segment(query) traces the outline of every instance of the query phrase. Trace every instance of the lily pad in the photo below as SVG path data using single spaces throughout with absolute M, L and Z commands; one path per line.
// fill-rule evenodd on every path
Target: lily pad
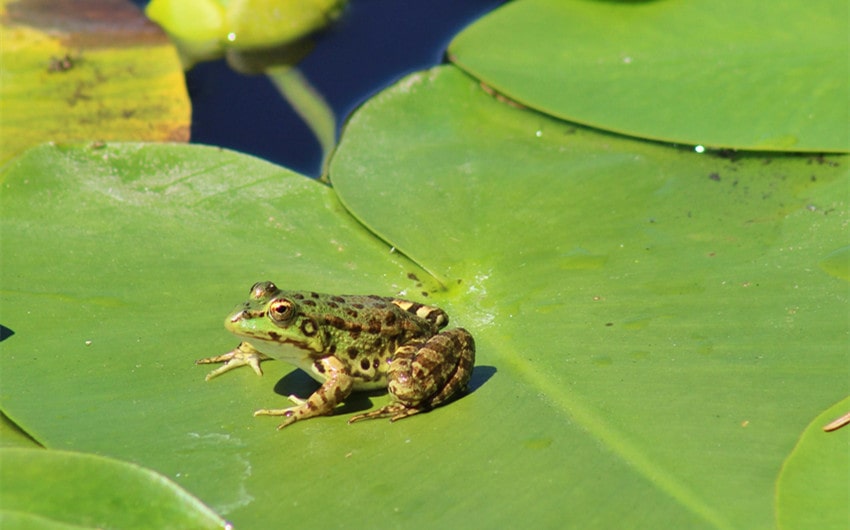
M 28 448 L 41 448 L 38 444 L 15 424 L 0 412 L 0 448 L 5 447 Z
M 196 499 L 162 476 L 136 465 L 96 456 L 62 451 L 49 451 L 33 449 L 0 449 L 0 524 L 5 528 L 71 529 L 94 528 L 148 529 L 161 528 L 185 528 L 206 529 L 225 528 L 227 524 Z
M 483 356 L 500 371 L 480 392 L 494 403 L 477 428 L 490 434 L 493 425 L 511 425 L 515 449 L 550 444 L 560 452 L 548 470 L 514 476 L 515 483 L 546 483 L 559 493 L 533 502 L 557 513 L 569 512 L 576 527 L 594 526 L 602 499 L 616 490 L 616 506 L 652 506 L 670 497 L 677 508 L 664 507 L 665 515 L 629 514 L 644 527 L 754 527 L 773 524 L 773 486 L 783 461 L 813 413 L 845 392 L 850 349 L 846 343 L 848 306 L 848 282 L 817 265 L 847 241 L 847 158 L 742 155 L 734 160 L 600 134 L 497 103 L 479 92 L 474 82 L 450 69 L 413 75 L 366 106 L 349 122 L 330 172 L 341 200 L 363 223 L 444 281 L 467 315 L 483 327 Z M 613 463 L 626 463 L 593 500 L 574 495 L 574 489 Z M 580 444 L 589 437 L 608 449 L 611 462 Z M 613 513 L 601 527 L 621 527 Z M 481 496 L 500 499 L 495 486 Z
M 810 1 L 794 0 L 777 3 L 721 1 L 704 2 L 549 0 L 512 2 L 483 18 L 456 37 L 448 50 L 454 62 L 495 90 L 520 103 L 567 120 L 633 136 L 709 147 L 775 151 L 850 151 L 850 73 L 850 20 L 844 0 L 830 0 L 813 9 Z
M 29 147 L 48 141 L 158 140 L 187 141 L 189 136 L 190 105 L 178 56 L 165 35 L 127 0 L 113 0 L 87 3 L 65 0 L 53 2 L 0 0 L 0 47 L 3 51 L 0 75 L 0 164 Z
M 75 448 L 141 463 L 173 479 L 239 527 L 334 526 L 357 520 L 376 527 L 494 526 L 751 528 L 775 525 L 773 492 L 782 464 L 811 418 L 846 392 L 847 322 L 833 316 L 847 313 L 848 283 L 818 265 L 847 241 L 847 158 L 766 155 L 720 158 L 595 132 L 502 104 L 453 66 L 411 75 L 361 108 L 349 124 L 331 167 L 334 189 L 252 158 L 200 146 L 110 144 L 98 150 L 85 146 L 43 146 L 8 165 L 0 178 L 0 262 L 3 272 L 2 324 L 15 333 L 0 345 L 0 408 L 47 448 Z M 281 363 L 266 363 L 261 379 L 246 367 L 206 383 L 194 359 L 225 352 L 237 343 L 220 324 L 230 307 L 244 300 L 252 283 L 267 279 L 290 288 L 342 293 L 398 294 L 445 308 L 455 324 L 471 330 L 479 348 L 470 394 L 442 408 L 392 424 L 384 420 L 348 425 L 345 416 L 386 403 L 384 395 L 360 394 L 347 401 L 337 416 L 313 419 L 276 431 L 276 419 L 251 417 L 252 409 L 286 404 L 285 394 L 305 395 L 317 387 L 308 376 Z
M 845 398 L 818 415 L 803 433 L 797 445 L 784 464 L 777 489 L 778 522 L 780 527 L 786 530 L 817 528 L 838 530 L 850 527 L 850 480 L 850 430 L 846 426 L 833 432 L 824 432 L 823 426 L 835 418 L 847 413 L 850 408 L 850 398 Z

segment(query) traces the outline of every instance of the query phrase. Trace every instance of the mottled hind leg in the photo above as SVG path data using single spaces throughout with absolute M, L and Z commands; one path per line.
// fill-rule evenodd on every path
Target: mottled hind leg
M 392 402 L 378 410 L 352 417 L 350 423 L 366 419 L 389 417 L 394 421 L 428 410 L 443 403 L 466 390 L 474 365 L 475 344 L 471 334 L 461 327 L 437 334 L 424 343 L 402 346 L 395 352 L 388 371 L 388 387 Z
M 353 388 L 353 380 L 344 364 L 332 355 L 316 361 L 316 365 L 321 367 L 318 371 L 326 377 L 324 383 L 306 401 L 292 394 L 287 398 L 297 406 L 281 409 L 261 409 L 254 412 L 255 416 L 263 415 L 280 416 L 287 417 L 277 428 L 281 429 L 297 421 L 317 416 L 333 414 L 334 408 L 350 394 Z

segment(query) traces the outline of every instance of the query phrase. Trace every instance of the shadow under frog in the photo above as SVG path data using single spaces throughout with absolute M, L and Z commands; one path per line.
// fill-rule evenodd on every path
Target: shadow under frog
M 273 390 L 277 394 L 285 398 L 291 395 L 309 395 L 316 391 L 320 385 L 303 370 L 293 370 L 280 379 L 275 385 Z M 334 410 L 334 414 L 352 414 L 371 409 L 375 406 L 371 398 L 379 398 L 387 394 L 386 390 L 377 389 L 368 391 L 353 392 L 343 403 Z M 485 365 L 475 365 L 466 392 L 459 393 L 445 403 L 451 403 L 475 392 L 492 378 L 498 370 L 493 366 Z

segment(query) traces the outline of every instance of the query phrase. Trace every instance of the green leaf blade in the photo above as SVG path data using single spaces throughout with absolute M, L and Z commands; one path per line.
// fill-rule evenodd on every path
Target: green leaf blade
M 509 4 L 481 20 L 456 37 L 448 50 L 454 62 L 497 91 L 521 103 L 563 119 L 631 136 L 707 147 L 771 151 L 847 152 L 850 148 L 850 77 L 847 5 L 840 1 L 829 2 L 816 11 L 802 1 L 768 4 L 636 2 L 602 2 L 534 0 Z
M 827 270 L 847 238 L 846 157 L 756 156 L 721 158 L 600 134 L 498 103 L 454 67 L 412 75 L 362 108 L 349 124 L 331 169 L 335 190 L 255 159 L 211 148 L 117 144 L 101 148 L 42 146 L 4 168 L 0 181 L 0 264 L 4 273 L 3 324 L 15 333 L 0 345 L 0 407 L 48 448 L 75 448 L 142 463 L 174 480 L 240 527 L 267 527 L 285 519 L 294 525 L 339 526 L 340 516 L 378 526 L 534 524 L 541 527 L 618 527 L 755 528 L 776 526 L 774 492 L 781 465 L 813 414 L 846 393 L 847 323 L 833 317 L 847 312 L 847 281 Z M 312 419 L 276 432 L 276 419 L 251 417 L 256 408 L 283 406 L 289 393 L 305 397 L 317 387 L 308 376 L 281 363 L 265 363 L 262 378 L 243 368 L 206 383 L 194 359 L 226 352 L 238 342 L 222 329 L 221 318 L 262 279 L 288 287 L 329 292 L 396 295 L 439 306 L 477 338 L 477 362 L 469 394 L 454 403 L 400 422 L 372 421 L 348 426 L 346 417 L 385 403 L 386 395 L 357 394 L 332 417 Z
M 598 134 L 499 104 L 476 89 L 476 84 L 449 68 L 411 76 L 367 105 L 350 121 L 332 168 L 333 182 L 344 203 L 377 234 L 440 276 L 466 306 L 466 316 L 479 324 L 478 334 L 500 336 L 478 359 L 506 369 L 510 381 L 492 381 L 506 394 L 528 385 L 554 407 L 555 417 L 575 422 L 657 488 L 711 527 L 756 526 L 772 519 L 773 481 L 798 432 L 810 411 L 842 390 L 841 366 L 847 366 L 846 323 L 829 317 L 847 311 L 847 283 L 823 273 L 817 264 L 846 238 L 846 158 L 828 159 L 747 155 L 730 160 Z M 648 502 L 639 488 L 618 493 Z M 788 393 L 788 372 L 798 373 L 794 391 Z M 521 400 L 510 408 L 515 416 L 527 403 Z M 375 196 L 392 196 L 394 201 L 374 203 Z M 366 169 L 385 178 L 364 179 Z M 430 206 L 441 212 L 437 223 Z M 404 117 L 417 115 L 415 125 Z
M 42 528 L 124 528 L 131 529 L 154 528 L 225 528 L 227 524 L 197 500 L 163 477 L 138 466 L 96 456 L 58 451 L 2 448 L 0 452 L 0 497 L 3 509 L 2 521 L 12 525 L 35 524 Z
M 777 496 L 776 501 L 778 526 L 786 530 L 812 528 L 816 527 L 826 530 L 847 528 L 850 524 L 850 509 L 847 502 L 850 497 L 850 434 L 845 427 L 833 432 L 824 432 L 823 425 L 850 410 L 850 398 L 845 398 L 822 412 L 811 423 L 803 433 L 798 443 L 785 461 L 777 486 Z

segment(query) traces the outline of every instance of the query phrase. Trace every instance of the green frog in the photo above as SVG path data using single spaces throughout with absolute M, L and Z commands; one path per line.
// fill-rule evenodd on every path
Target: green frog
M 303 291 L 284 291 L 267 281 L 252 285 L 248 301 L 234 309 L 225 320 L 225 328 L 245 340 L 227 354 L 197 360 L 196 364 L 225 363 L 205 376 L 207 380 L 237 367 L 248 365 L 261 376 L 260 362 L 273 359 L 282 360 L 301 368 L 322 384 L 306 401 L 292 394 L 289 398 L 296 406 L 282 409 L 263 409 L 255 411 L 254 415 L 285 416 L 280 429 L 300 420 L 332 413 L 353 391 L 387 388 L 392 402 L 378 410 L 353 416 L 348 423 L 367 419 L 387 417 L 394 421 L 427 411 L 466 391 L 474 364 L 475 345 L 472 335 L 462 327 L 441 331 L 448 323 L 448 315 L 439 308 L 390 297 L 355 295 L 334 295 Z

